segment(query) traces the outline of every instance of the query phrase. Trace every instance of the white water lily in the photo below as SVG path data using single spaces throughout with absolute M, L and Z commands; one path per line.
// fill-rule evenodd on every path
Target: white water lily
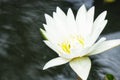
M 45 70 L 46 69 L 55 66 L 61 65 L 69 62 L 70 67 L 73 69 L 82 80 L 86 80 L 89 74 L 91 66 L 91 61 L 89 58 L 89 56 L 93 55 L 98 54 L 112 48 L 120 45 L 120 39 L 110 40 L 106 41 L 106 38 L 104 37 L 97 41 L 96 41 L 104 28 L 107 22 L 107 20 L 105 20 L 105 17 L 107 12 L 105 11 L 100 14 L 94 21 L 94 7 L 91 8 L 87 11 L 84 5 L 78 10 L 76 17 L 75 19 L 73 12 L 69 7 L 67 14 L 67 16 L 58 6 L 56 12 L 53 13 L 53 17 L 48 16 L 50 15 L 45 14 L 46 22 L 44 25 L 45 30 L 41 29 L 40 29 L 44 35 L 47 39 L 48 40 L 44 40 L 45 44 L 52 49 L 57 53 L 59 57 L 53 59 L 46 63 L 43 69 Z

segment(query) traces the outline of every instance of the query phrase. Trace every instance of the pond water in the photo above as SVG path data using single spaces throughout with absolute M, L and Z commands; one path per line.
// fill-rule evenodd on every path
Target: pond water
M 102 11 L 107 10 L 108 12 L 107 18 L 109 21 L 105 29 L 102 34 L 106 36 L 111 39 L 112 38 L 120 38 L 120 23 L 120 15 L 119 17 L 120 12 L 119 7 L 120 9 L 120 1 L 118 0 L 112 3 L 107 3 L 101 0 L 49 0 L 0 0 L 0 80 L 76 80 L 77 76 L 71 69 L 67 64 L 49 69 L 45 71 L 41 70 L 46 62 L 51 59 L 57 56 L 55 52 L 54 52 L 50 49 L 42 42 L 43 38 L 40 33 L 39 28 L 43 28 L 42 24 L 45 23 L 44 13 L 46 13 L 52 16 L 52 12 L 56 10 L 56 6 L 60 6 L 66 13 L 68 11 L 66 10 L 70 7 L 72 8 L 75 14 L 76 14 L 77 9 L 84 3 L 85 4 L 87 8 L 89 8 L 93 5 L 97 6 L 96 7 L 96 16 L 102 12 Z M 120 49 L 119 47 L 109 52 L 107 52 L 108 54 L 104 54 L 96 56 L 92 56 L 91 58 L 93 62 L 92 69 L 89 77 L 88 80 L 103 80 L 105 74 L 110 73 L 115 75 L 118 80 L 120 79 L 120 72 L 116 71 L 120 69 L 118 66 L 120 66 L 119 59 L 120 61 Z M 112 56 L 112 58 L 109 58 L 109 54 Z M 112 33 L 115 32 L 114 34 Z M 103 61 L 106 60 L 105 62 Z

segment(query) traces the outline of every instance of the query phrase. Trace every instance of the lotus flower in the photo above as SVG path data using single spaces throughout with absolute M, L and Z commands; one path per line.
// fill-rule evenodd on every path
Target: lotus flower
M 76 17 L 74 17 L 74 15 L 71 9 L 69 7 L 67 14 L 67 16 L 58 6 L 56 12 L 53 13 L 53 17 L 52 17 L 47 14 L 45 14 L 46 22 L 46 24 L 43 24 L 45 29 L 46 30 L 40 29 L 41 31 L 47 39 L 48 40 L 44 40 L 44 43 L 58 54 L 59 57 L 55 58 L 51 60 L 46 63 L 43 69 L 44 70 L 51 67 L 56 66 L 62 65 L 66 63 L 69 63 L 70 66 L 77 74 L 82 80 L 86 80 L 89 74 L 91 66 L 91 61 L 89 57 L 89 56 L 98 54 L 112 48 L 120 45 L 120 39 L 111 40 L 107 40 L 107 42 L 105 37 L 103 37 L 98 40 L 97 40 L 100 34 L 103 30 L 106 24 L 107 24 L 107 20 L 105 20 L 105 17 L 107 12 L 106 11 L 102 12 L 94 21 L 94 6 L 87 11 L 84 5 L 82 5 L 78 11 Z

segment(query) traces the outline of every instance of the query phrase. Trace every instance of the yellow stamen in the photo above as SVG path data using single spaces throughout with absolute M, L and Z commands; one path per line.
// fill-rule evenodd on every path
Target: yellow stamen
M 68 39 L 70 40 L 67 39 L 61 43 L 59 44 L 58 44 L 65 53 L 70 54 L 71 52 L 71 48 L 77 48 L 78 46 L 77 47 L 76 42 L 83 47 L 84 47 L 85 41 L 84 43 L 84 38 L 80 36 L 73 36 Z
M 70 43 L 67 41 L 66 41 L 62 43 L 61 46 L 62 50 L 66 53 L 70 54 Z
M 84 39 L 83 37 L 77 37 L 78 42 L 84 47 L 84 42 L 85 44 Z

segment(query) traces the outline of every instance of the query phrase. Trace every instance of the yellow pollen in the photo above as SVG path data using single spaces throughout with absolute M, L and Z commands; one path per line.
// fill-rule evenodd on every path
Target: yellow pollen
M 70 43 L 67 41 L 63 42 L 62 41 L 61 47 L 64 52 L 70 54 Z
M 78 42 L 82 45 L 83 48 L 84 46 L 84 42 L 85 44 L 84 39 L 83 37 L 77 37 Z

